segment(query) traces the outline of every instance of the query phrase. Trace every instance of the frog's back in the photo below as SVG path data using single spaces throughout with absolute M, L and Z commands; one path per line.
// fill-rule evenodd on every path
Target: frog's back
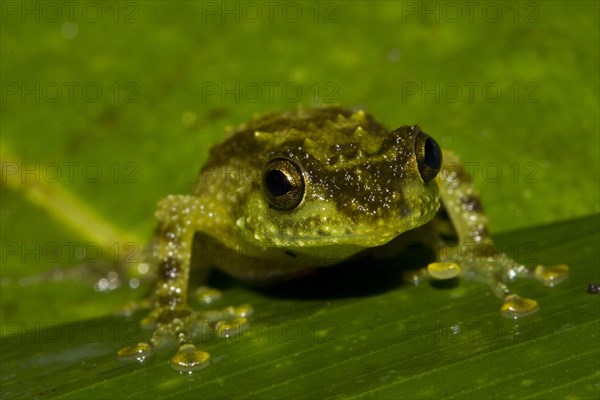
M 336 141 L 336 136 L 341 135 L 348 137 L 360 126 L 372 134 L 386 135 L 386 128 L 369 115 L 361 113 L 360 118 L 356 118 L 356 113 L 352 110 L 336 106 L 315 108 L 297 108 L 290 110 L 258 116 L 233 131 L 225 141 L 212 147 L 210 153 L 209 162 L 214 165 L 220 165 L 230 163 L 234 160 L 251 162 L 266 161 L 271 150 L 285 143 L 287 147 L 293 147 L 295 142 L 300 146 L 308 137 L 317 140 L 323 144 L 328 144 Z

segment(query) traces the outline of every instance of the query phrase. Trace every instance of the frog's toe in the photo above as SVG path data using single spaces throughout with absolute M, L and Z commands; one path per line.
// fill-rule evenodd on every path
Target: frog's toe
M 501 313 L 503 317 L 510 318 L 516 318 L 526 316 L 536 312 L 539 308 L 537 301 L 532 299 L 526 298 L 522 298 L 515 294 L 508 294 L 504 299 L 504 301 L 501 307 Z
M 210 354 L 197 348 L 196 346 L 190 343 L 185 343 L 180 346 L 177 352 L 170 362 L 172 368 L 180 372 L 193 372 L 207 367 L 210 363 Z
M 223 338 L 228 338 L 239 335 L 241 333 L 248 327 L 249 323 L 248 319 L 244 317 L 239 317 L 229 321 L 220 321 L 215 324 L 215 333 L 218 337 Z
M 459 265 L 453 262 L 436 262 L 428 264 L 427 269 L 428 274 L 434 279 L 445 280 L 451 279 L 456 277 L 460 275 L 461 269 Z
M 556 266 L 547 267 L 539 265 L 535 268 L 533 273 L 535 278 L 540 281 L 547 286 L 552 287 L 564 281 L 569 275 L 569 268 L 566 264 L 554 265 Z
M 220 290 L 206 286 L 202 286 L 197 288 L 195 292 L 196 297 L 201 303 L 206 304 L 211 304 L 218 300 L 222 297 L 222 293 Z
M 225 320 L 231 320 L 235 318 L 248 317 L 253 314 L 253 309 L 251 305 L 247 304 L 243 304 L 238 306 L 231 306 L 218 310 L 209 310 L 201 312 L 201 317 L 205 320 L 211 322 L 215 322 Z
M 151 352 L 151 348 L 152 348 L 150 344 L 145 342 L 141 342 L 134 346 L 127 347 L 122 349 L 117 353 L 119 358 L 126 360 L 136 360 L 142 362 L 149 356 Z

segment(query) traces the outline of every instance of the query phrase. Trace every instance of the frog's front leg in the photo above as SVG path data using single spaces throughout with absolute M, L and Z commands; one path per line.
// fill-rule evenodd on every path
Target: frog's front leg
M 445 248 L 440 254 L 439 262 L 430 264 L 427 269 L 430 276 L 441 279 L 446 279 L 461 273 L 465 276 L 488 283 L 493 291 L 503 302 L 501 309 L 502 315 L 510 318 L 522 316 L 535 312 L 538 308 L 537 302 L 532 299 L 522 298 L 509 289 L 504 281 L 521 277 L 527 277 L 536 279 L 551 287 L 568 277 L 568 265 L 559 265 L 548 268 L 541 265 L 531 268 L 519 263 L 500 251 L 488 234 L 487 227 L 487 220 L 483 212 L 478 194 L 475 189 L 467 172 L 454 154 L 445 151 L 442 169 L 437 178 L 441 200 L 458 237 L 458 246 Z
M 197 230 L 209 231 L 215 226 L 214 208 L 206 205 L 197 196 L 171 195 L 160 201 L 156 214 L 159 223 L 156 232 L 156 245 L 154 257 L 157 265 L 157 281 L 154 308 L 142 324 L 155 324 L 155 330 L 149 342 L 142 342 L 135 346 L 122 349 L 118 354 L 124 358 L 139 357 L 144 358 L 152 349 L 170 337 L 174 337 L 178 344 L 178 351 L 171 361 L 171 366 L 178 371 L 187 372 L 203 368 L 209 363 L 210 357 L 208 353 L 199 349 L 192 343 L 190 332 L 198 322 L 215 322 L 224 312 L 201 313 L 191 310 L 188 305 L 188 286 L 193 240 Z M 235 317 L 236 309 L 231 309 L 227 318 Z

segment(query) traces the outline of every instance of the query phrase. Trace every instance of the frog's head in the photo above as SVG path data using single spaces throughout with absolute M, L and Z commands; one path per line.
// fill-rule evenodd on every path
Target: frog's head
M 240 232 L 248 241 L 263 247 L 282 247 L 298 253 L 309 248 L 333 246 L 341 251 L 338 258 L 344 258 L 365 248 L 383 245 L 404 232 L 422 225 L 433 218 L 439 206 L 435 177 L 441 166 L 442 153 L 437 143 L 417 126 L 406 126 L 390 131 L 362 111 L 354 112 L 337 107 L 302 109 L 264 117 L 253 122 L 250 128 L 259 148 L 260 179 L 243 202 L 237 222 Z

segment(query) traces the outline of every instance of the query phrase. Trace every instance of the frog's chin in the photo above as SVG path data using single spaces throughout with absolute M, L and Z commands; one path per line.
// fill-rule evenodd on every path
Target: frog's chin
M 306 238 L 302 241 L 288 241 L 282 240 L 278 243 L 285 246 L 277 246 L 286 253 L 285 254 L 296 258 L 306 265 L 318 267 L 337 264 L 368 249 L 383 246 L 395 239 L 401 234 L 388 230 L 368 235 L 345 235 L 337 237 L 324 237 Z

